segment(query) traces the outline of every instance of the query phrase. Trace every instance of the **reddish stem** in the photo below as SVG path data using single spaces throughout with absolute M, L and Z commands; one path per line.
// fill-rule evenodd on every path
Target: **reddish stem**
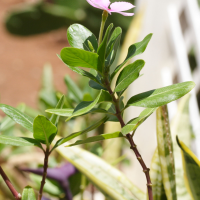
M 42 198 L 43 189 L 45 184 L 45 180 L 47 175 L 48 163 L 48 159 L 50 154 L 49 149 L 50 148 L 47 148 L 45 154 L 44 163 L 43 170 L 44 168 L 43 175 L 40 188 L 38 198 L 38 200 L 41 200 Z
M 145 174 L 147 182 L 147 186 L 148 192 L 149 200 L 153 200 L 153 196 L 152 185 L 149 172 L 150 170 L 150 169 L 146 167 L 146 165 L 143 160 L 141 155 L 138 150 L 136 144 L 135 144 L 132 136 L 129 132 L 127 135 L 126 133 L 126 137 L 130 144 L 131 145 L 130 148 L 131 149 L 133 150 L 139 162 L 143 169 L 143 171 Z M 119 105 L 119 99 L 116 99 L 112 90 L 110 86 L 109 80 L 106 77 L 105 79 L 105 86 L 108 90 L 110 94 L 111 95 L 115 106 L 116 112 L 116 116 L 118 119 L 121 125 L 121 127 L 122 129 L 125 125 L 124 121 L 122 117 Z
M 21 194 L 17 192 L 17 191 L 14 187 L 9 179 L 3 170 L 1 166 L 0 167 L 0 174 L 2 177 L 4 181 L 12 193 L 16 200 L 21 200 Z

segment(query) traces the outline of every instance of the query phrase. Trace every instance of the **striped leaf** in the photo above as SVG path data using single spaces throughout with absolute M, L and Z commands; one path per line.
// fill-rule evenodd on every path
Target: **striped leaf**
M 184 172 L 182 164 L 182 157 L 180 149 L 176 141 L 176 135 L 178 135 L 181 140 L 188 146 L 190 147 L 191 146 L 192 136 L 192 131 L 190 122 L 189 109 L 189 103 L 190 95 L 187 95 L 182 98 L 181 99 L 178 105 L 178 109 L 176 114 L 171 124 L 171 130 L 173 143 L 173 147 L 175 160 L 175 164 L 176 182 L 177 199 L 180 200 L 192 200 L 192 199 L 187 189 L 184 181 L 183 180 L 183 176 Z
M 145 194 L 132 183 L 127 177 L 114 167 L 109 164 L 99 157 L 87 151 L 75 146 L 76 147 L 67 148 L 63 146 L 69 145 L 66 143 L 56 148 L 57 152 L 63 156 L 67 161 L 71 163 L 82 173 L 109 199 L 124 200 L 145 200 Z M 57 141 L 53 141 L 54 145 Z
M 167 105 L 160 107 L 157 110 L 157 136 L 158 150 L 161 167 L 162 175 L 163 179 L 163 183 L 166 195 L 168 200 L 177 200 L 176 190 L 175 173 L 174 159 L 173 152 L 173 148 L 170 130 L 170 128 L 168 116 Z
M 164 190 L 163 181 L 161 170 L 160 162 L 158 153 L 158 149 L 156 149 L 153 156 L 151 163 L 150 171 L 150 175 L 153 186 L 153 199 L 156 200 L 167 200 L 167 198 Z M 148 194 L 147 197 L 148 199 Z
M 200 198 L 200 162 L 193 152 L 181 141 L 180 141 L 177 136 L 177 142 L 182 151 L 182 157 L 184 172 L 184 177 L 187 187 L 188 190 L 194 200 L 199 200 Z

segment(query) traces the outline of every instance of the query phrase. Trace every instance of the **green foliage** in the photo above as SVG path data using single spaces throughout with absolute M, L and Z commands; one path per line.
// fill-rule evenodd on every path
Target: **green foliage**
M 177 198 L 176 190 L 175 171 L 173 148 L 171 136 L 169 121 L 168 116 L 167 105 L 160 107 L 157 110 L 157 139 L 158 151 L 160 162 L 161 169 L 162 173 L 163 183 L 167 199 L 172 200 L 176 200 Z
M 79 67 L 79 66 L 87 68 L 91 68 L 97 70 L 98 70 L 98 54 L 91 52 L 80 49 L 75 48 L 71 47 L 66 47 L 61 50 L 60 55 L 62 60 L 65 64 L 70 66 L 73 67 Z
M 59 154 L 63 156 L 65 159 L 71 163 L 91 181 L 92 183 L 110 199 L 131 200 L 133 200 L 133 196 L 135 200 L 145 200 L 145 194 L 138 188 L 125 176 L 118 170 L 114 167 L 107 163 L 102 159 L 87 151 L 77 147 L 68 148 L 67 151 L 64 146 L 59 146 L 56 150 Z
M 144 67 L 145 63 L 143 60 L 138 60 L 133 63 L 125 67 L 121 72 L 118 77 L 116 82 L 116 86 L 114 91 L 117 92 L 123 91 L 125 89 L 134 81 L 139 77 L 139 74 L 142 68 Z
M 88 40 L 90 42 L 95 51 L 97 51 L 98 45 L 97 39 L 96 38 L 92 32 L 90 31 L 85 27 L 79 24 L 74 24 L 70 26 L 67 31 L 67 37 L 68 41 L 71 46 L 76 48 L 81 49 L 88 51 L 90 51 L 90 48 L 88 44 Z
M 12 107 L 8 105 L 2 104 L 0 104 L 0 109 L 8 116 L 17 123 L 19 124 L 30 131 L 33 132 L 33 119 L 27 115 L 23 113 L 17 109 Z
M 157 108 L 148 108 L 143 111 L 141 113 L 138 117 L 131 120 L 122 128 L 122 132 L 123 134 L 127 134 L 131 132 L 136 130 L 154 111 L 156 111 Z
M 10 136 L 4 135 L 0 135 L 0 143 L 3 144 L 15 146 L 36 146 L 42 149 L 42 147 L 40 143 L 36 140 L 31 138 L 21 137 Z
M 130 98 L 127 103 L 126 108 L 130 106 L 136 106 L 152 108 L 161 106 L 171 102 L 178 99 L 183 96 L 189 92 L 194 88 L 195 84 L 194 82 L 190 81 L 186 82 L 180 83 L 165 87 L 154 90 L 149 91 L 147 92 L 141 93 Z
M 144 52 L 152 36 L 152 34 L 147 35 L 141 42 L 139 42 L 134 44 L 129 47 L 127 56 L 123 62 L 124 63 L 122 63 L 118 66 L 117 67 L 113 73 L 112 72 L 111 79 L 113 79 L 113 78 L 117 73 L 129 60 L 135 56 L 140 54 Z
M 124 137 L 122 133 L 120 132 L 116 132 L 112 133 L 102 134 L 97 136 L 89 137 L 84 140 L 79 140 L 72 144 L 68 145 L 67 146 L 67 147 L 74 146 L 78 145 L 83 144 L 94 142 L 101 141 L 109 139 L 119 138 L 120 137 Z
M 22 196 L 22 200 L 36 200 L 35 194 L 33 189 L 29 186 L 26 186 L 23 191 Z
M 34 119 L 33 128 L 33 137 L 40 142 L 47 145 L 49 148 L 49 146 L 51 143 L 51 142 L 55 136 L 57 132 L 57 129 L 55 125 L 44 116 L 40 115 L 39 115 Z
M 101 73 L 103 73 L 105 66 L 106 51 L 109 35 L 110 37 L 110 33 L 113 27 L 113 24 L 110 24 L 107 29 L 103 40 L 99 46 L 97 52 L 98 56 L 99 54 L 98 61 L 98 66 L 97 71 Z
M 62 138 L 56 142 L 55 146 L 52 148 L 54 149 L 66 142 L 67 142 L 73 139 L 74 138 L 93 130 L 97 128 L 108 120 L 108 117 L 104 117 L 104 118 L 100 120 L 94 124 L 81 131 L 73 133 L 68 136 L 64 138 Z
M 200 162 L 193 152 L 181 141 L 180 141 L 177 136 L 177 142 L 179 146 L 181 149 L 183 166 L 184 170 L 184 179 L 188 190 L 192 198 L 192 199 L 197 200 L 200 198 L 200 191 L 199 187 L 200 181 Z

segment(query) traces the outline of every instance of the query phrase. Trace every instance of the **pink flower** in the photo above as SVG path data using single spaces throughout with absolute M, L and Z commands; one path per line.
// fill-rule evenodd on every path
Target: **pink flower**
M 126 2 L 115 2 L 111 4 L 112 3 L 108 0 L 87 0 L 88 3 L 94 7 L 99 9 L 106 10 L 110 15 L 113 11 L 114 12 L 121 14 L 125 16 L 132 16 L 135 14 L 133 13 L 126 13 L 121 11 L 126 11 L 131 9 L 135 6 L 130 3 Z M 110 9 L 109 7 L 110 4 Z

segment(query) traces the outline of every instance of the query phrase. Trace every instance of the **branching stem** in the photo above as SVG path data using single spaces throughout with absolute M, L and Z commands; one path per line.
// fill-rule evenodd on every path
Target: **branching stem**
M 48 146 L 45 152 L 44 164 L 43 169 L 44 169 L 43 174 L 43 175 L 40 188 L 38 198 L 38 200 L 41 200 L 42 198 L 43 189 L 45 184 L 45 180 L 47 175 L 48 164 L 48 160 L 50 153 Z
M 1 166 L 0 167 L 0 174 L 2 177 L 4 181 L 12 193 L 15 199 L 17 200 L 21 200 L 21 194 L 17 192 L 17 191 L 14 187 L 9 179 L 3 170 Z
M 130 145 L 130 150 L 131 148 L 134 152 L 139 162 L 143 169 L 143 171 L 145 174 L 147 182 L 147 186 L 148 192 L 149 200 L 153 200 L 152 184 L 151 182 L 150 175 L 149 173 L 150 169 L 146 167 L 146 165 L 142 158 L 142 157 L 137 148 L 136 144 L 135 144 L 132 136 L 134 135 L 129 133 L 127 134 L 126 135 L 126 139 L 129 141 Z M 112 97 L 113 101 L 113 103 L 115 106 L 116 112 L 116 116 L 118 119 L 120 123 L 122 128 L 126 125 L 125 124 L 121 114 L 122 111 L 120 110 L 119 103 L 119 99 L 116 99 L 116 98 L 110 86 L 110 83 L 106 75 L 104 78 L 104 82 L 105 86 L 109 92 Z

